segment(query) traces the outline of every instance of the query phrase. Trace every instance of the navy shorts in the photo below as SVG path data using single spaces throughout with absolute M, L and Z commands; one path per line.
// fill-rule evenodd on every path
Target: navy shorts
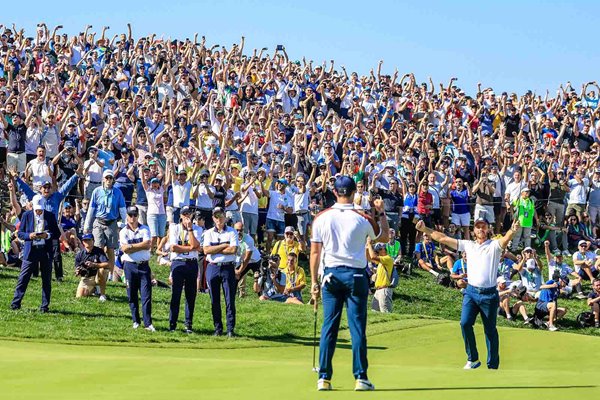
M 548 306 L 549 302 L 539 301 L 536 304 L 535 308 L 543 313 L 549 314 Z
M 282 235 L 284 234 L 285 226 L 285 222 L 283 221 L 279 221 L 268 218 L 266 220 L 266 227 L 267 231 L 275 232 L 276 235 Z

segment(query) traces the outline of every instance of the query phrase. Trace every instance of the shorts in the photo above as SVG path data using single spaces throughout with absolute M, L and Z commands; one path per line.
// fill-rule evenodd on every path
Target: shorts
M 495 214 L 494 207 L 491 205 L 482 205 L 477 204 L 475 205 L 474 220 L 481 218 L 482 218 L 486 220 L 489 224 L 494 224 L 495 222 Z
M 147 224 L 150 231 L 151 237 L 161 237 L 161 238 L 165 236 L 166 224 L 167 221 L 166 214 L 147 214 Z
M 439 209 L 432 209 L 431 219 L 434 225 L 442 225 L 442 213 L 441 209 L 437 208 Z
M 77 288 L 78 293 L 81 289 L 85 289 L 87 291 L 88 295 L 92 293 L 93 293 L 94 290 L 96 286 L 96 276 L 91 276 L 93 277 L 81 277 L 80 281 Z
M 536 304 L 535 308 L 540 312 L 545 314 L 549 314 L 548 305 L 551 302 L 538 301 Z
M 581 269 L 577 272 L 579 276 L 580 276 L 582 280 L 590 280 L 588 275 L 583 268 L 579 268 Z M 591 273 L 594 278 L 598 278 L 599 272 L 597 269 L 592 268 Z
M 247 233 L 251 235 L 256 235 L 257 230 L 258 226 L 258 214 L 255 214 L 246 212 L 242 212 L 243 221 L 244 225 L 244 229 L 245 233 Z
M 452 213 L 451 216 L 451 222 L 457 226 L 463 227 L 468 226 L 470 226 L 471 215 L 468 213 L 460 214 Z
M 280 235 L 281 237 L 284 233 L 285 227 L 285 222 L 283 221 L 279 221 L 268 218 L 266 220 L 266 228 L 268 232 L 275 232 L 276 235 Z
M 94 245 L 101 248 L 106 247 L 112 249 L 117 249 L 119 246 L 119 235 L 116 220 L 107 225 L 102 224 L 96 219 L 93 223 L 93 227 Z
M 393 303 L 392 299 L 393 297 L 393 289 L 389 288 L 382 288 L 376 290 L 373 296 L 372 303 L 372 310 L 380 312 L 391 312 Z
M 226 211 L 226 219 L 230 221 L 232 225 L 238 222 L 241 222 L 242 220 L 240 213 L 238 210 L 229 210 L 231 211 Z

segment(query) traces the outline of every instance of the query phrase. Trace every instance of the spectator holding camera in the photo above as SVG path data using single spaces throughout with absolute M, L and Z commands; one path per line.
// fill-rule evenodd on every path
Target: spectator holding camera
M 91 296 L 94 292 L 97 284 L 99 283 L 98 274 L 108 275 L 109 267 L 108 259 L 104 251 L 99 247 L 94 246 L 94 239 L 93 235 L 88 233 L 83 235 L 82 240 L 83 249 L 75 256 L 75 274 L 80 277 L 80 281 L 76 291 L 76 298 Z
M 560 290 L 568 284 L 568 278 L 560 278 L 559 281 L 549 280 L 543 285 L 540 286 L 540 294 L 535 306 L 536 312 L 539 317 L 548 316 L 547 327 L 549 331 L 557 331 L 556 322 L 557 320 L 562 318 L 567 313 L 567 309 L 563 307 L 558 307 L 557 302 Z
M 520 261 L 513 267 L 520 275 L 522 284 L 526 288 L 529 295 L 535 297 L 539 291 L 542 284 L 542 280 L 541 265 L 534 249 L 527 247 L 522 252 Z
M 379 243 L 373 244 L 371 239 L 367 237 L 366 250 L 367 262 L 376 263 L 375 274 L 371 277 L 374 283 L 375 291 L 372 302 L 372 310 L 387 313 L 392 312 L 393 302 L 392 300 L 393 292 L 392 284 L 393 276 L 394 261 L 387 251 L 387 247 L 385 243 Z
M 519 289 L 523 286 L 513 285 L 511 281 L 502 275 L 497 278 L 497 287 L 500 300 L 499 315 L 506 317 L 508 321 L 514 321 L 518 312 L 523 317 L 525 325 L 531 322 L 531 320 L 527 313 L 523 300 L 520 299 L 520 294 Z M 510 301 L 511 298 L 517 298 L 517 300 L 511 307 Z

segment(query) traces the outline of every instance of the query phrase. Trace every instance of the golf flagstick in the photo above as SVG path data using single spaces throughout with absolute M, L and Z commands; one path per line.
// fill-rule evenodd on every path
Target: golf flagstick
M 315 297 L 313 306 L 314 320 L 314 324 L 313 345 L 313 352 L 312 367 L 312 371 L 318 373 L 319 369 L 315 366 L 316 362 L 316 352 L 317 330 L 317 318 L 318 302 L 318 298 L 316 298 Z

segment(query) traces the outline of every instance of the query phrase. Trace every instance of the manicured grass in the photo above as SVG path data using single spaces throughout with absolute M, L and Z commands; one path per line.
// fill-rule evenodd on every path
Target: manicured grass
M 106 342 L 106 346 L 49 344 L 0 341 L 0 385 L 3 399 L 73 399 L 98 397 L 116 399 L 216 398 L 223 399 L 296 399 L 365 397 L 352 391 L 354 382 L 351 373 L 351 355 L 347 333 L 342 332 L 334 361 L 334 393 L 320 394 L 315 392 L 317 375 L 311 371 L 312 350 L 310 338 L 300 338 L 294 343 L 267 347 L 206 349 L 170 348 L 138 348 Z M 501 327 L 501 370 L 490 371 L 483 367 L 477 370 L 463 371 L 464 356 L 457 322 L 422 320 L 393 321 L 374 325 L 369 328 L 369 346 L 370 378 L 379 390 L 371 398 L 384 399 L 461 399 L 478 397 L 487 399 L 526 398 L 562 399 L 567 398 L 594 398 L 600 394 L 597 385 L 597 361 L 593 351 L 600 343 L 598 338 L 559 332 L 554 333 Z M 479 326 L 478 338 L 483 358 L 486 350 Z M 238 340 L 227 341 L 231 348 Z

